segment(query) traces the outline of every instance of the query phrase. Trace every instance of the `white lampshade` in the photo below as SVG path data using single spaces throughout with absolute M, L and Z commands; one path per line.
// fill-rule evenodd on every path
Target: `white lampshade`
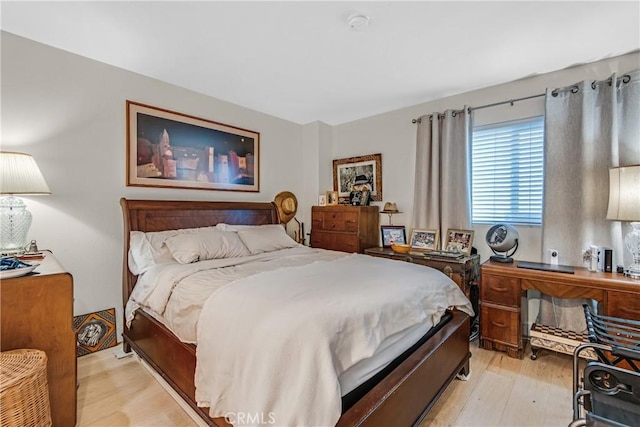
M 607 219 L 612 220 L 631 222 L 632 231 L 627 234 L 624 239 L 626 245 L 632 256 L 632 264 L 625 269 L 625 274 L 634 278 L 640 279 L 640 165 L 610 169 L 610 189 Z
M 32 221 L 32 215 L 26 208 L 24 202 L 14 195 L 29 195 L 50 194 L 49 188 L 32 155 L 21 153 L 0 151 L 0 194 L 9 195 L 0 199 L 0 253 L 17 253 L 24 252 L 26 243 L 26 237 Z
M 51 194 L 50 190 L 44 178 L 33 157 L 29 154 L 13 152 L 6 152 L 2 151 L 0 154 L 0 194 L 20 194 L 24 195 L 37 194 Z

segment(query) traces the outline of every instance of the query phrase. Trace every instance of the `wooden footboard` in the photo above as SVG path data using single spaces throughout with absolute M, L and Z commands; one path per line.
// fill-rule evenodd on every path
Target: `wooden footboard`
M 361 399 L 342 415 L 337 425 L 342 427 L 351 426 L 379 426 L 383 425 L 410 426 L 420 422 L 438 398 L 458 373 L 468 374 L 469 370 L 469 316 L 460 312 L 454 312 L 452 319 Z M 130 328 L 125 330 L 124 339 L 138 355 L 157 371 L 161 376 L 210 426 L 225 426 L 229 425 L 222 419 L 211 420 L 208 416 L 208 408 L 201 408 L 196 405 L 194 380 L 196 359 L 195 346 L 181 342 L 168 329 L 144 312 L 138 311 Z
M 454 311 L 454 316 L 447 324 L 393 371 L 341 417 L 337 426 L 411 426 L 420 422 L 431 408 L 435 402 L 458 373 L 468 374 L 470 354 L 469 345 L 470 319 L 466 314 Z

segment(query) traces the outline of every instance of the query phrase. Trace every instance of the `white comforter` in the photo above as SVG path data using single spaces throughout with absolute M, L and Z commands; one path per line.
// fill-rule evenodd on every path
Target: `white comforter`
M 413 264 L 354 254 L 336 259 L 258 273 L 232 282 L 217 289 L 205 302 L 198 321 L 197 334 L 196 399 L 200 406 L 210 406 L 210 415 L 214 417 L 243 414 L 245 420 L 271 420 L 277 425 L 302 426 L 334 426 L 341 414 L 340 374 L 358 362 L 373 355 L 386 338 L 426 321 L 433 325 L 437 323 L 447 308 L 453 306 L 472 315 L 471 304 L 454 282 L 438 271 Z

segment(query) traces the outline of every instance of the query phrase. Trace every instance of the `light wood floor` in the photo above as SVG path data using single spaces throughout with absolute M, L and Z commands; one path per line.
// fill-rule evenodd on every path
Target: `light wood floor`
M 570 356 L 541 351 L 537 360 L 531 361 L 528 353 L 523 360 L 512 359 L 501 353 L 480 349 L 472 342 L 471 377 L 469 381 L 454 380 L 441 397 L 420 427 L 435 426 L 567 426 L 571 420 L 572 410 L 572 360 Z M 193 426 L 197 425 L 140 363 L 135 357 L 118 359 L 113 355 L 116 347 L 78 358 L 78 426 L 103 426 L 107 427 L 128 426 Z

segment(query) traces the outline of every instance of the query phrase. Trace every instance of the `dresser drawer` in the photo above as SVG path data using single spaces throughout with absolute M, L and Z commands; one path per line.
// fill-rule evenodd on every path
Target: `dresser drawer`
M 481 277 L 481 300 L 516 307 L 520 305 L 520 286 L 519 279 L 502 276 L 497 276 L 486 274 Z
M 358 218 L 357 213 L 353 212 L 324 212 L 324 220 L 323 229 L 329 231 L 335 231 L 356 232 L 358 228 L 357 222 Z
M 312 247 L 347 252 L 351 253 L 359 251 L 358 242 L 358 236 L 354 234 L 321 231 L 312 230 L 310 242 Z
M 482 338 L 517 347 L 519 346 L 520 340 L 519 334 L 520 326 L 519 312 L 504 310 L 486 305 L 482 305 L 481 310 L 481 329 Z
M 636 294 L 621 292 L 609 291 L 607 297 L 607 316 L 622 318 L 624 319 L 640 321 L 640 297 Z

